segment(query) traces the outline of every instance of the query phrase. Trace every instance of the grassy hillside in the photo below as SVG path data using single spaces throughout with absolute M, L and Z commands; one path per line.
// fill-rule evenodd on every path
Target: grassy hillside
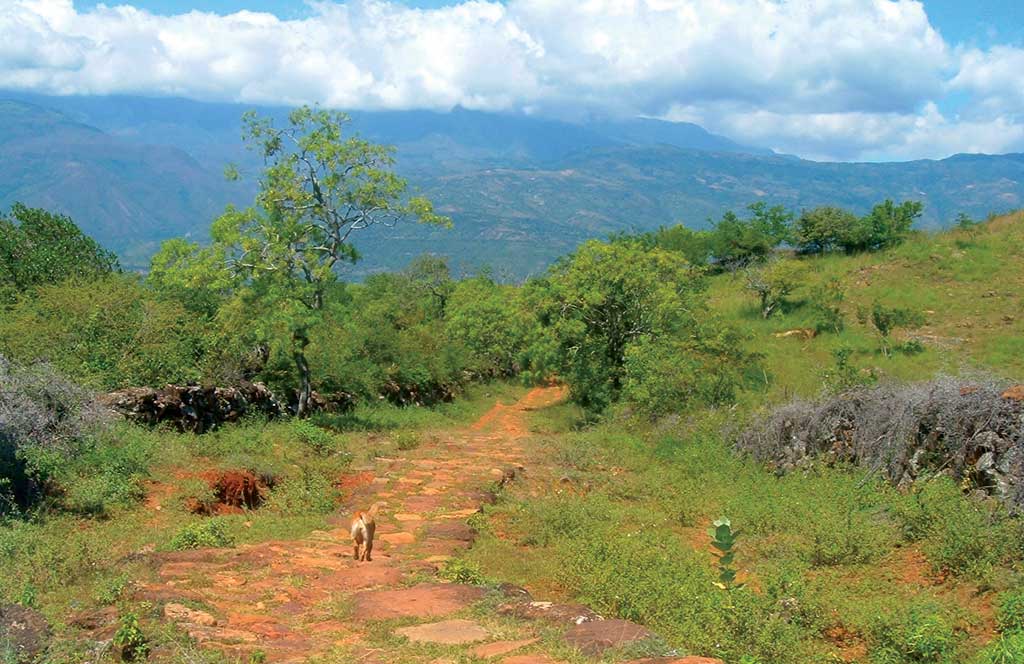
M 771 381 L 770 402 L 796 395 L 813 396 L 823 390 L 822 372 L 834 365 L 833 351 L 844 346 L 852 349 L 856 366 L 873 369 L 881 377 L 909 380 L 927 377 L 938 372 L 958 373 L 984 369 L 1009 378 L 1024 378 L 1024 244 L 1024 211 L 993 219 L 972 229 L 919 234 L 900 246 L 887 251 L 850 256 L 839 254 L 798 259 L 810 272 L 805 286 L 792 295 L 790 304 L 767 320 L 761 318 L 754 294 L 746 290 L 743 272 L 713 276 L 710 288 L 715 306 L 725 317 L 738 322 L 751 336 L 751 348 L 763 354 Z M 886 358 L 877 353 L 878 335 L 857 320 L 858 308 L 869 308 L 875 301 L 924 313 L 926 323 L 918 329 L 897 331 L 899 338 L 920 340 L 925 349 L 923 353 Z M 811 339 L 778 336 L 787 331 L 814 327 L 814 314 L 806 302 L 815 285 L 837 278 L 845 287 L 846 297 L 841 307 L 846 319 L 846 329 L 838 334 L 823 333 Z
M 964 495 L 963 487 L 941 473 L 898 491 L 871 471 L 819 462 L 781 477 L 730 450 L 737 432 L 764 417 L 767 407 L 799 397 L 820 397 L 838 347 L 852 347 L 855 366 L 884 380 L 918 381 L 942 373 L 996 373 L 1011 381 L 1024 379 L 1024 212 L 997 218 L 972 230 L 919 236 L 886 253 L 798 259 L 812 271 L 805 291 L 796 293 L 784 311 L 764 321 L 740 274 L 714 276 L 710 288 L 717 311 L 749 333 L 748 348 L 762 354 L 769 387 L 747 392 L 736 405 L 663 418 L 659 422 L 620 416 L 587 427 L 583 412 L 569 404 L 534 415 L 537 459 L 525 484 L 515 487 L 482 519 L 484 535 L 464 563 L 482 577 L 512 581 L 550 599 L 581 601 L 601 612 L 651 625 L 666 641 L 634 654 L 660 654 L 666 649 L 721 658 L 730 664 L 791 664 L 854 662 L 878 664 L 1018 664 L 1024 661 L 1024 636 L 1016 626 L 1024 569 L 1024 525 L 993 501 Z M 876 335 L 856 320 L 856 310 L 879 300 L 925 313 L 925 325 L 898 333 L 901 340 L 920 339 L 924 351 L 881 356 Z M 809 339 L 778 334 L 811 327 L 815 321 L 801 295 L 833 276 L 846 283 L 846 330 Z M 740 533 L 735 565 L 745 589 L 727 592 L 714 588 L 716 569 L 708 526 L 725 516 Z

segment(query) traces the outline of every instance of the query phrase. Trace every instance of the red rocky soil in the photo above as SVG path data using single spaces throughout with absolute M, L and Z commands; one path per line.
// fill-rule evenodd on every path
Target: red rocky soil
M 485 627 L 455 614 L 482 599 L 489 591 L 477 587 L 443 582 L 434 575 L 443 562 L 471 545 L 473 533 L 465 521 L 487 500 L 487 487 L 512 479 L 521 464 L 525 464 L 526 412 L 555 403 L 565 396 L 561 387 L 536 388 L 514 405 L 497 405 L 467 430 L 432 439 L 399 459 L 377 459 L 372 467 L 353 469 L 356 481 L 342 482 L 351 490 L 346 509 L 334 519 L 332 528 L 295 541 L 273 541 L 230 549 L 212 549 L 159 555 L 158 580 L 142 589 L 142 595 L 163 606 L 164 616 L 188 632 L 203 647 L 245 660 L 251 652 L 263 651 L 268 662 L 302 662 L 343 649 L 353 661 L 378 662 L 394 661 L 378 644 L 366 644 L 367 621 L 403 618 L 396 632 L 412 641 L 458 645 L 469 656 L 486 657 L 497 663 L 559 662 L 543 652 L 534 637 L 551 622 L 563 624 L 572 645 L 595 656 L 623 634 L 628 641 L 643 633 L 642 627 L 609 620 L 610 631 L 593 624 L 584 628 L 574 623 L 602 619 L 588 609 L 533 601 L 524 591 L 509 591 L 495 611 L 522 621 L 522 640 L 511 641 L 490 635 Z M 348 528 L 348 513 L 378 501 L 387 503 L 379 518 L 373 562 L 354 563 Z M 686 658 L 649 661 L 712 662 Z

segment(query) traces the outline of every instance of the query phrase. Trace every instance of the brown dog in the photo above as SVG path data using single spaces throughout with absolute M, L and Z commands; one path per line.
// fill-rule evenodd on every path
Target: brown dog
M 351 522 L 351 534 L 354 544 L 354 559 L 358 561 L 372 561 L 372 553 L 375 530 L 375 517 L 383 503 L 374 503 L 370 510 L 356 512 Z

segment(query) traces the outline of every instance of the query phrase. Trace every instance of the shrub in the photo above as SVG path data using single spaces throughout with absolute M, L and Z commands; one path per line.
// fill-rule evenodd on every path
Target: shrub
M 850 212 L 840 208 L 828 206 L 824 206 L 809 210 L 805 210 L 796 221 L 794 232 L 794 239 L 797 246 L 802 253 L 817 253 L 830 251 L 842 243 L 845 238 L 849 237 L 858 222 L 858 218 Z
M 325 455 L 335 450 L 337 443 L 336 437 L 328 431 L 305 419 L 293 419 L 290 424 L 290 428 L 291 432 L 299 441 L 308 446 L 318 454 Z
M 213 518 L 204 520 L 191 522 L 182 527 L 174 536 L 169 544 L 169 548 L 173 550 L 183 550 L 203 548 L 215 548 L 230 547 L 234 545 L 234 537 L 227 531 L 224 521 L 218 518 Z
M 312 514 L 325 514 L 334 510 L 337 504 L 338 491 L 332 484 L 331 479 L 322 472 L 302 466 L 297 476 L 288 476 L 276 485 L 267 502 L 267 508 L 282 514 L 304 516 Z
M 90 392 L 62 377 L 47 364 L 16 366 L 0 355 L 0 519 L 17 509 L 29 507 L 42 497 L 47 484 L 56 470 L 78 457 L 90 436 L 99 430 L 106 421 L 105 413 L 95 402 Z
M 403 451 L 409 451 L 417 448 L 420 444 L 420 438 L 415 432 L 403 431 L 396 434 L 395 438 L 398 450 Z
M 1024 633 L 1024 590 L 1014 590 L 1002 594 L 999 599 L 997 615 L 999 630 L 1005 633 L 1016 632 L 1020 632 Z
M 149 652 L 148 642 L 140 627 L 137 615 L 133 613 L 126 613 L 121 618 L 120 624 L 113 638 L 113 645 L 119 649 L 122 661 L 133 661 L 145 659 Z
M 483 585 L 487 582 L 485 578 L 477 565 L 467 561 L 459 559 L 451 559 L 446 562 L 439 572 L 439 576 L 444 579 L 457 583 L 476 585 Z
M 1024 632 L 1015 632 L 1002 635 L 983 650 L 976 659 L 972 660 L 972 664 L 1024 664 Z
M 936 568 L 979 580 L 986 580 L 994 567 L 1011 555 L 1015 534 L 1002 512 L 991 505 L 964 497 L 959 486 L 948 478 L 935 478 L 924 483 L 895 505 L 895 512 L 908 539 L 922 541 L 925 553 Z
M 870 656 L 872 661 L 881 664 L 903 664 L 907 663 L 936 664 L 951 662 L 958 640 L 952 624 L 936 607 L 928 605 L 918 605 L 878 619 L 870 629 Z
M 1024 466 L 1005 462 L 1007 452 L 1024 444 L 1024 430 L 1020 429 L 1021 404 L 1001 397 L 1007 384 L 983 376 L 975 379 L 942 377 L 930 381 L 906 385 L 889 384 L 856 388 L 819 403 L 798 401 L 779 408 L 742 434 L 737 447 L 783 471 L 794 468 L 807 457 L 821 457 L 830 462 L 849 462 L 880 473 L 894 484 L 904 484 L 939 471 L 950 473 L 957 481 L 967 481 L 1005 500 L 1011 506 L 1024 506 Z M 995 467 L 977 465 L 987 453 Z
M 841 305 L 845 298 L 845 291 L 840 280 L 836 278 L 832 278 L 812 289 L 810 297 L 810 303 L 814 316 L 814 325 L 816 332 L 821 333 L 827 332 L 838 333 L 844 329 L 845 323 Z
M 746 288 L 759 298 L 761 316 L 766 319 L 786 304 L 786 299 L 801 287 L 807 276 L 806 269 L 801 263 L 791 260 L 773 260 L 761 266 L 746 269 Z

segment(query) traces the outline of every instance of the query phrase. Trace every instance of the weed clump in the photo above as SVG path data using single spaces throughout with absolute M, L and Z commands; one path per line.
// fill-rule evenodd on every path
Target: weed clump
M 228 532 L 223 521 L 216 518 L 198 521 L 183 526 L 174 536 L 168 545 L 171 550 L 184 550 L 204 548 L 215 548 L 230 547 L 234 545 L 234 537 Z

